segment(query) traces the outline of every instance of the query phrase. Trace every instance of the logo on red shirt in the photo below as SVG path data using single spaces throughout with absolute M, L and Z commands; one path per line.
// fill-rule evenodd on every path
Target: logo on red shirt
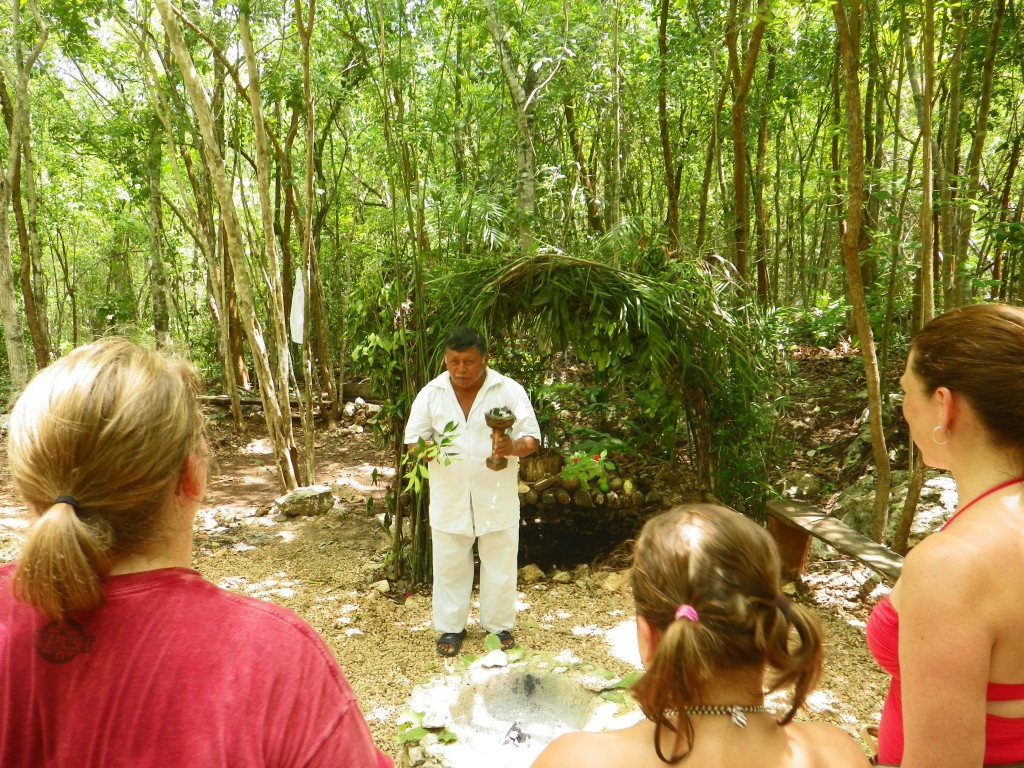
M 65 623 L 54 621 L 36 631 L 33 646 L 44 660 L 51 663 L 59 664 L 69 662 L 80 653 L 87 653 L 91 651 L 94 641 L 94 636 L 86 634 L 84 628 L 78 621 L 69 620 Z

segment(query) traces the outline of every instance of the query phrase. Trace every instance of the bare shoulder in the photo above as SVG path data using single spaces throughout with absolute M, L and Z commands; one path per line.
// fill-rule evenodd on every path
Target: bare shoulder
M 837 726 L 828 723 L 810 722 L 800 722 L 787 725 L 786 730 L 794 754 L 805 756 L 802 764 L 827 768 L 868 768 L 870 764 L 866 755 L 854 738 Z
M 963 531 L 950 530 L 928 536 L 911 550 L 905 558 L 899 586 L 901 592 L 915 592 L 914 599 L 929 598 L 958 600 L 962 593 L 979 595 L 979 580 L 983 582 L 989 578 L 987 560 L 993 556 L 993 547 L 987 545 L 976 536 L 963 535 Z
M 600 768 L 604 766 L 614 766 L 620 768 L 624 765 L 636 764 L 638 753 L 643 753 L 643 736 L 635 726 L 623 730 L 600 732 L 574 732 L 559 736 L 546 747 L 532 765 L 532 768 L 570 768 L 575 765 L 584 768 Z

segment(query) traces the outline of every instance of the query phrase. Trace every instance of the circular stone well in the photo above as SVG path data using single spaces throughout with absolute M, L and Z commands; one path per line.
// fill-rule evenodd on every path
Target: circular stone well
M 629 681 L 565 652 L 558 654 L 514 650 L 508 654 L 496 650 L 481 659 L 459 658 L 446 673 L 433 676 L 414 688 L 403 719 L 423 737 L 406 743 L 401 764 L 429 768 L 466 768 L 486 762 L 489 768 L 527 768 L 551 740 L 563 733 L 580 730 L 597 731 L 626 727 L 644 719 L 637 705 L 624 693 Z

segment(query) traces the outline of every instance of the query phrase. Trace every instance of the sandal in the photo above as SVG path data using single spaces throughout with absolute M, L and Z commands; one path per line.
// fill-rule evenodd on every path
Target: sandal
M 450 658 L 458 655 L 460 651 L 462 643 L 466 636 L 466 630 L 464 629 L 457 633 L 445 633 L 439 636 L 436 642 L 437 653 L 442 656 Z
M 509 651 L 517 645 L 512 632 L 509 630 L 504 630 L 495 634 L 501 642 L 501 651 Z

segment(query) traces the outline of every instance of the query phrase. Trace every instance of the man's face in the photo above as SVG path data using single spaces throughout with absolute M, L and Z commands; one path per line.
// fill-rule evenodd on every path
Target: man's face
M 487 355 L 482 355 L 474 346 L 464 350 L 460 351 L 445 349 L 445 364 L 450 376 L 454 388 L 458 390 L 472 390 L 478 387 L 483 381 L 486 375 L 486 367 Z

